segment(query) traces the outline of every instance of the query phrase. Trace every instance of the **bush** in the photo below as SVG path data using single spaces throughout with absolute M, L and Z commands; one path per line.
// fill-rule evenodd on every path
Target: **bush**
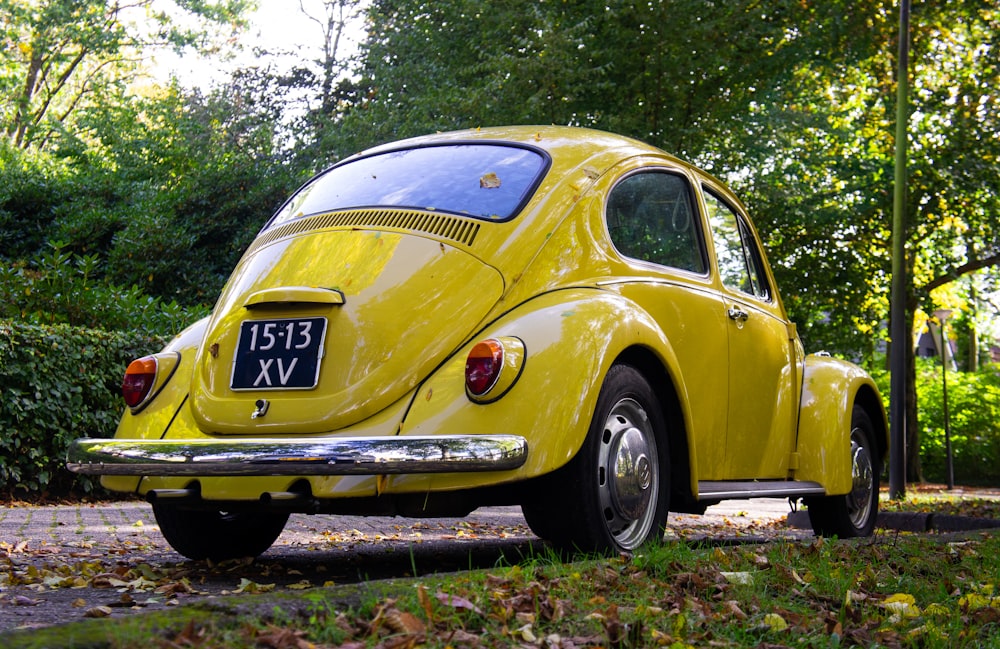
M 70 171 L 62 163 L 43 154 L 30 154 L 10 146 L 4 138 L 0 138 L 0 241 L 4 242 L 0 254 L 9 259 L 23 258 L 34 255 L 43 247 L 59 206 L 69 201 L 76 192 L 75 182 Z
M 201 307 L 184 308 L 173 301 L 168 302 L 145 294 L 137 287 L 123 288 L 111 284 L 101 277 L 103 268 L 96 255 L 83 255 L 66 253 L 62 243 L 50 243 L 48 252 L 39 255 L 29 264 L 20 262 L 0 267 L 0 318 L 15 318 L 38 324 L 62 323 L 82 327 L 109 330 L 137 331 L 152 336 L 169 337 L 205 314 L 208 309 Z
M 973 486 L 1000 485 L 1000 365 L 986 365 L 976 373 L 947 371 L 949 423 L 955 482 L 959 484 Z M 921 463 L 924 480 L 936 483 L 947 483 L 947 472 L 943 409 L 943 389 L 940 360 L 932 358 L 916 358 L 918 423 L 920 431 Z M 881 392 L 888 412 L 889 405 L 890 373 L 876 370 L 873 374 Z
M 950 436 L 955 481 L 959 484 L 974 485 L 1000 485 L 1000 366 L 990 365 L 976 373 L 948 371 L 947 384 Z M 947 473 L 943 405 L 943 388 L 940 364 L 918 363 L 918 379 L 917 383 L 922 467 L 926 479 L 933 482 L 947 482 Z
M 132 332 L 111 332 L 60 325 L 37 325 L 11 321 L 0 321 L 0 384 L 4 393 L 0 405 L 0 490 L 63 494 L 72 490 L 90 493 L 97 480 L 72 475 L 63 467 L 69 442 L 79 437 L 112 437 L 123 406 L 120 397 L 120 381 L 129 360 L 161 349 L 165 338 Z

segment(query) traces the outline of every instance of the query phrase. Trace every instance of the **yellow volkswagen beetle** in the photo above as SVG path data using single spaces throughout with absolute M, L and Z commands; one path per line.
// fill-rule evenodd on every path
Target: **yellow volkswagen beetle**
M 488 504 L 519 504 L 532 531 L 561 549 L 624 553 L 663 536 L 669 511 L 698 512 L 720 500 L 776 496 L 805 501 L 815 532 L 843 537 L 871 534 L 877 515 L 879 472 L 888 447 L 886 418 L 876 386 L 860 368 L 824 354 L 806 355 L 780 299 L 757 236 L 739 200 L 718 180 L 652 146 L 604 132 L 564 127 L 509 127 L 445 133 L 383 145 L 344 160 L 309 181 L 269 220 L 235 268 L 210 316 L 189 327 L 159 353 L 131 362 L 122 385 L 127 408 L 114 439 L 80 439 L 70 449 L 68 467 L 75 472 L 101 475 L 104 487 L 148 498 L 165 538 L 178 552 L 192 559 L 255 556 L 272 546 L 291 512 L 454 517 Z

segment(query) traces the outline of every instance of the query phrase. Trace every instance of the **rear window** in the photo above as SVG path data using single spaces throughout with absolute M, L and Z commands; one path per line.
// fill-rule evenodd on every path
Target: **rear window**
M 385 152 L 345 162 L 330 169 L 305 185 L 282 207 L 269 225 L 274 226 L 307 215 L 338 210 L 364 208 L 398 208 L 431 209 L 491 220 L 505 220 L 513 217 L 529 199 L 548 166 L 548 157 L 535 149 L 509 145 L 475 143 L 439 145 Z

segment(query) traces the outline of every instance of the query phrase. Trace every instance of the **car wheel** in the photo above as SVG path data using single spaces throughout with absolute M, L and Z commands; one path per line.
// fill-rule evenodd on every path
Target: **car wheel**
M 859 407 L 855 407 L 852 416 L 852 428 L 850 437 L 853 487 L 848 494 L 806 500 L 810 521 L 815 534 L 822 536 L 848 538 L 872 535 L 877 520 L 879 489 L 879 479 L 881 468 L 872 423 L 866 412 Z
M 214 561 L 257 556 L 266 551 L 280 535 L 288 519 L 288 513 L 233 512 L 209 511 L 186 509 L 173 505 L 153 504 L 153 512 L 164 538 L 177 552 L 192 560 L 210 559 Z
M 651 541 L 662 539 L 666 522 L 669 499 L 669 460 L 664 419 L 652 388 L 639 371 L 628 365 L 617 365 L 612 367 L 605 379 L 589 431 L 581 449 L 568 465 L 546 477 L 541 495 L 522 505 L 526 520 L 533 531 L 562 550 L 605 553 L 630 552 Z

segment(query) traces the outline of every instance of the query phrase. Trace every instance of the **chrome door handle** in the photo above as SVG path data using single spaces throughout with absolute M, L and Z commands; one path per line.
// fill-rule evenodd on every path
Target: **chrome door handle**
M 733 306 L 728 309 L 727 314 L 729 318 L 741 324 L 747 321 L 750 315 L 748 312 L 737 306 Z

